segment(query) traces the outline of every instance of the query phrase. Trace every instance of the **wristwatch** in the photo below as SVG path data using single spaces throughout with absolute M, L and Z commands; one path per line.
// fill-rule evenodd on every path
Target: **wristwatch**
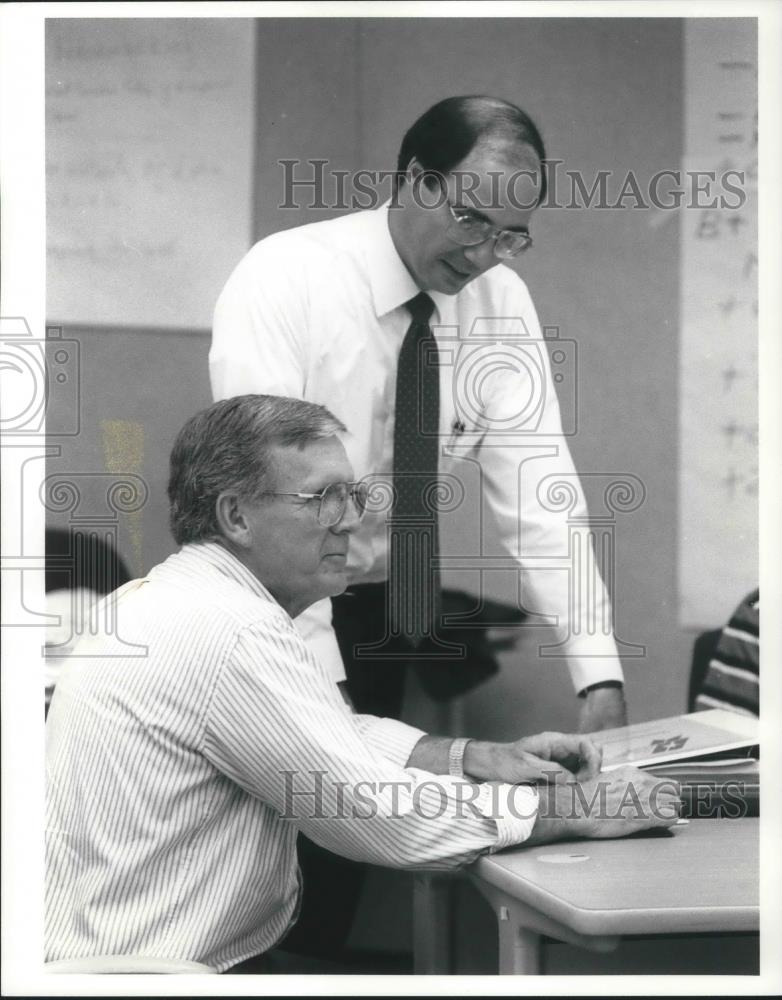
M 584 698 L 591 691 L 602 689 L 613 688 L 623 689 L 623 682 L 616 680 L 607 680 L 602 682 L 598 682 L 588 686 L 583 689 L 578 693 L 578 697 Z
M 454 777 L 465 778 L 463 763 L 465 750 L 467 745 L 471 740 L 467 738 L 458 738 L 453 740 L 450 746 L 448 755 L 449 775 Z

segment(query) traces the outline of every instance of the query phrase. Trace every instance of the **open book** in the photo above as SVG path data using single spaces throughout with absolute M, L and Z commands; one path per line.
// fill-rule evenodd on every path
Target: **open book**
M 646 722 L 618 728 L 605 730 L 590 734 L 592 739 L 603 748 L 603 771 L 610 771 L 626 764 L 641 767 L 677 762 L 692 762 L 694 758 L 701 758 L 732 751 L 731 757 L 745 757 L 748 750 L 759 745 L 758 719 L 724 710 L 716 709 Z

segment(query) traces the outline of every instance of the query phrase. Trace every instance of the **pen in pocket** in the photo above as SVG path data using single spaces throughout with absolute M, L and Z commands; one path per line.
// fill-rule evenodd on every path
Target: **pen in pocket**
M 447 446 L 449 450 L 454 447 L 458 442 L 459 438 L 463 435 L 466 429 L 465 425 L 460 419 L 455 419 L 451 427 L 451 434 L 448 440 Z

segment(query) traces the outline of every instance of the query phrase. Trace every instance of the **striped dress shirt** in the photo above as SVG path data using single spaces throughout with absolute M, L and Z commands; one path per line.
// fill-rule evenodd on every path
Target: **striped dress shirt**
M 529 837 L 536 816 L 537 794 L 526 786 L 476 785 L 404 766 L 423 732 L 398 721 L 350 714 L 328 670 L 315 659 L 290 618 L 254 575 L 221 545 L 211 542 L 188 546 L 112 596 L 114 628 L 81 641 L 62 673 L 47 721 L 47 839 L 46 960 L 118 954 L 191 959 L 223 970 L 278 943 L 294 921 L 300 889 L 295 840 L 300 829 L 325 848 L 348 858 L 399 868 L 452 868 Z

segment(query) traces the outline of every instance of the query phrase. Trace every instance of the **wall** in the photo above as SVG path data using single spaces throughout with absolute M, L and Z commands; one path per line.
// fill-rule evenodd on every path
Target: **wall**
M 76 512 L 52 512 L 49 521 L 65 525 L 70 517 L 112 515 L 105 502 L 105 481 L 98 474 L 108 472 L 142 477 L 149 493 L 140 511 L 117 516 L 118 548 L 133 575 L 141 575 L 176 549 L 168 531 L 166 490 L 169 453 L 178 430 L 193 413 L 211 402 L 207 372 L 208 334 L 191 331 L 105 328 L 101 329 L 65 326 L 62 334 L 79 342 L 82 391 L 79 434 L 74 437 L 50 437 L 69 420 L 64 404 L 47 412 L 47 430 L 53 447 L 61 452 L 47 459 L 47 477 L 59 476 L 74 482 L 82 497 Z

